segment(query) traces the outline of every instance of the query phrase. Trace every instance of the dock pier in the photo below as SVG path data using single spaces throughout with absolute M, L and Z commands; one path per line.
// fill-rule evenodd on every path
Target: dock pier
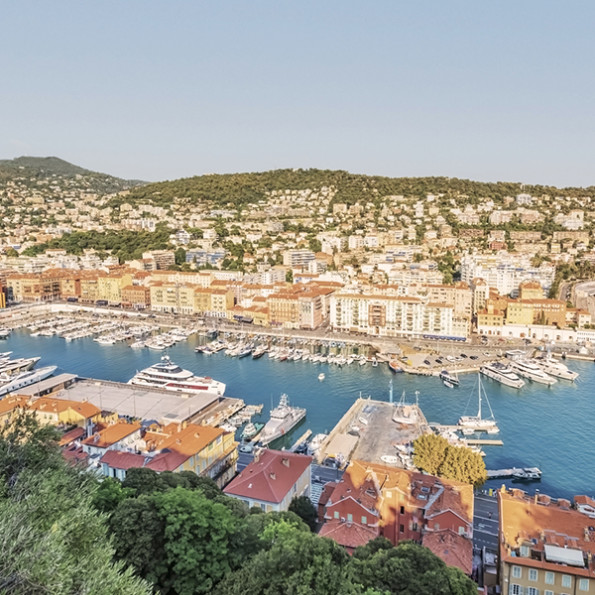
M 509 478 L 517 476 L 525 477 L 528 472 L 538 474 L 541 479 L 541 470 L 536 467 L 530 468 L 520 468 L 512 467 L 514 468 L 491 470 L 486 471 L 488 479 L 500 479 Z M 531 479 L 538 479 L 536 476 Z
M 292 452 L 295 452 L 299 446 L 303 443 L 308 440 L 312 433 L 312 430 L 308 429 L 304 434 L 299 437 L 295 443 L 291 446 L 289 450 Z

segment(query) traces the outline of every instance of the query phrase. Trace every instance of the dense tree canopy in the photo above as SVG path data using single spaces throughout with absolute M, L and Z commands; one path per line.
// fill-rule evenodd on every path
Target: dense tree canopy
M 302 518 L 314 526 L 314 509 L 308 499 L 298 498 L 291 504 L 294 511 L 264 513 L 260 508 L 248 509 L 243 502 L 225 496 L 213 481 L 190 473 L 158 473 L 145 469 L 130 469 L 124 483 L 112 478 L 99 481 L 95 475 L 67 465 L 60 453 L 53 428 L 40 427 L 33 415 L 18 412 L 12 420 L 0 426 L 0 593 L 18 594 L 37 592 L 64 594 L 135 594 L 159 592 L 165 595 L 205 593 L 258 595 L 365 594 L 468 595 L 474 584 L 457 570 L 447 567 L 427 549 L 409 543 L 394 548 L 385 540 L 377 540 L 357 550 L 352 558 L 342 547 L 313 533 Z
M 414 464 L 421 470 L 433 475 L 437 475 L 445 478 L 473 484 L 477 486 L 483 484 L 487 478 L 485 464 L 481 455 L 466 447 L 450 445 L 448 441 L 441 436 L 433 434 L 425 434 L 414 441 Z

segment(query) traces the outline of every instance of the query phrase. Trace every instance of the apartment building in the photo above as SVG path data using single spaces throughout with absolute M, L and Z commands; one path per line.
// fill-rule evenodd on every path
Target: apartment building
M 507 491 L 504 487 L 498 494 L 500 516 L 499 543 L 499 580 L 502 593 L 510 595 L 577 595 L 595 592 L 595 533 L 592 500 L 590 506 L 587 497 L 577 496 L 576 510 L 567 499 L 554 500 L 544 493 L 530 496 L 518 488 Z
M 454 309 L 452 305 L 429 302 L 416 297 L 349 293 L 337 293 L 330 297 L 330 326 L 340 331 L 368 333 L 378 336 L 395 337 L 401 336 L 416 337 L 427 335 L 450 337 L 455 336 Z
M 425 545 L 448 564 L 459 567 L 468 575 L 472 573 L 473 489 L 471 485 L 406 470 L 363 461 L 352 461 L 339 483 L 331 483 L 323 493 L 319 503 L 319 516 L 324 523 L 319 535 L 332 539 L 350 551 L 379 536 L 389 539 L 394 546 L 407 539 Z

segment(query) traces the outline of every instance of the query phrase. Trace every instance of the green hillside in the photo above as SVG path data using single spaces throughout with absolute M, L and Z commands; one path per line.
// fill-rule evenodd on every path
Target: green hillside
M 44 180 L 50 180 L 59 187 L 66 184 L 71 188 L 76 187 L 99 194 L 108 194 L 129 189 L 145 183 L 137 180 L 125 180 L 102 173 L 91 171 L 75 165 L 56 157 L 37 157 L 24 156 L 9 160 L 0 160 L 0 184 L 15 180 L 26 186 L 34 187 Z
M 349 204 L 364 201 L 380 202 L 385 196 L 400 195 L 411 197 L 424 197 L 428 194 L 443 194 L 447 198 L 468 197 L 468 202 L 477 203 L 490 198 L 499 203 L 506 196 L 512 196 L 524 192 L 537 196 L 547 195 L 582 196 L 593 192 L 594 188 L 572 188 L 560 189 L 548 186 L 533 186 L 508 182 L 486 183 L 448 177 L 395 178 L 354 174 L 344 171 L 309 169 L 285 169 L 258 173 L 213 174 L 149 184 L 134 189 L 125 200 L 129 203 L 151 203 L 164 206 L 176 201 L 189 204 L 206 202 L 216 206 L 237 208 L 266 198 L 266 193 L 275 190 L 298 190 L 307 189 L 318 190 L 324 187 L 334 187 L 337 191 L 332 202 L 343 202 Z M 113 206 L 117 206 L 117 198 Z

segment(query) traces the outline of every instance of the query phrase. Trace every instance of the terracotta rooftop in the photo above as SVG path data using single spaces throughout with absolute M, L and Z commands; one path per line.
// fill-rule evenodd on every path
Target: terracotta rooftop
M 324 523 L 319 533 L 319 537 L 326 537 L 332 539 L 347 548 L 352 549 L 365 545 L 370 541 L 378 537 L 379 533 L 378 527 L 371 527 L 366 525 L 354 524 L 349 525 L 337 519 L 333 519 Z
M 547 567 L 554 563 L 546 561 L 545 548 L 551 546 L 572 550 L 581 550 L 586 557 L 590 553 L 591 563 L 583 568 L 572 568 L 580 574 L 595 576 L 595 567 L 591 558 L 595 553 L 595 531 L 593 519 L 577 510 L 572 509 L 568 500 L 562 499 L 555 500 L 544 494 L 529 497 L 524 491 L 514 489 L 509 491 L 499 491 L 500 521 L 502 540 L 500 549 L 502 560 L 512 556 L 526 564 L 531 563 L 537 567 Z M 521 545 L 528 545 L 533 553 L 532 558 L 518 558 L 518 551 Z
M 284 451 L 264 450 L 223 490 L 225 494 L 267 502 L 281 503 L 289 491 L 313 461 L 312 457 Z
M 85 434 L 85 429 L 78 427 L 64 433 L 61 437 L 59 441 L 59 446 L 64 446 L 70 444 L 76 440 L 80 440 Z
M 111 468 L 127 470 L 133 468 L 143 467 L 145 464 L 145 456 L 140 454 L 126 452 L 115 450 L 109 450 L 100 458 L 100 463 L 105 463 Z
M 226 433 L 223 429 L 216 427 L 205 425 L 188 424 L 185 428 L 175 431 L 171 423 L 163 429 L 170 435 L 164 438 L 160 441 L 156 441 L 156 448 L 161 450 L 168 449 L 183 455 L 187 458 L 200 452 L 216 439 Z
M 96 433 L 83 441 L 83 444 L 100 448 L 107 448 L 120 441 L 141 428 L 140 423 L 133 423 L 119 422 L 108 426 L 104 429 Z
M 154 456 L 153 458 L 146 462 L 145 466 L 150 469 L 157 472 L 168 471 L 174 471 L 187 460 L 190 456 L 176 452 L 168 451 L 166 452 L 162 452 Z
M 29 408 L 34 411 L 43 412 L 49 412 L 58 414 L 71 409 L 87 419 L 92 417 L 101 413 L 100 409 L 91 403 L 57 399 L 49 397 L 41 397 L 29 405 Z
M 425 533 L 422 539 L 422 545 L 426 547 L 439 557 L 449 566 L 454 566 L 460 568 L 466 575 L 471 575 L 472 571 L 473 546 L 472 540 L 466 537 L 459 535 L 452 530 L 446 529 L 447 530 L 435 531 Z

